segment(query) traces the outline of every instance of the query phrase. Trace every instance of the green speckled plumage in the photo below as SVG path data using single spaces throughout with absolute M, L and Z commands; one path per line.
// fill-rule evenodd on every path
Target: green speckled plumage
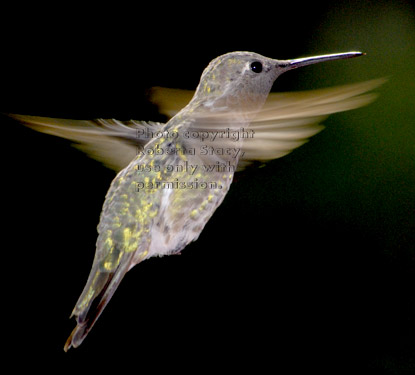
M 170 254 L 181 250 L 190 242 L 196 239 L 214 211 L 221 202 L 229 188 L 234 173 L 212 172 L 189 172 L 184 166 L 188 164 L 201 166 L 201 161 L 196 151 L 190 155 L 180 152 L 169 153 L 168 150 L 182 150 L 183 141 L 178 137 L 173 141 L 167 137 L 153 140 L 144 147 L 143 155 L 139 155 L 114 178 L 106 197 L 100 219 L 94 264 L 87 283 L 73 311 L 78 323 L 70 339 L 72 343 L 80 343 L 109 300 L 125 273 L 134 265 L 151 256 Z M 179 126 L 175 125 L 175 121 L 165 126 L 165 131 L 173 127 L 179 134 L 186 128 L 190 121 L 184 121 L 178 116 Z M 188 188 L 196 182 L 204 181 L 209 178 L 209 188 Z M 90 311 L 91 303 L 96 297 L 102 301 L 94 310 Z M 146 152 L 146 150 L 163 150 L 159 152 Z M 180 188 L 179 183 L 186 184 L 186 188 Z M 236 169 L 237 159 L 232 162 Z M 173 166 L 175 170 L 170 170 L 167 166 Z M 159 242 L 155 244 L 156 236 Z

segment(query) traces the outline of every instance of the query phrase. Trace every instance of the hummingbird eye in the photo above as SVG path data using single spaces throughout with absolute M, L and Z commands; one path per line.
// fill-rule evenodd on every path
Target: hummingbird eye
M 255 61 L 251 63 L 250 67 L 252 71 L 256 73 L 260 73 L 261 72 L 263 68 L 262 63 L 258 61 Z

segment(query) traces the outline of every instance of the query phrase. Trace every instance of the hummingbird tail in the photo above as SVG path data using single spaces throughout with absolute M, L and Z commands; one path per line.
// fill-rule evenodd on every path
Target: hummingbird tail
M 94 264 L 87 283 L 77 303 L 71 316 L 75 316 L 77 324 L 65 343 L 64 349 L 65 353 L 71 347 L 78 347 L 83 341 L 108 303 L 124 276 L 129 270 L 133 254 L 134 253 L 124 254 L 123 259 L 114 271 L 108 272 L 104 272 L 100 269 L 98 264 Z

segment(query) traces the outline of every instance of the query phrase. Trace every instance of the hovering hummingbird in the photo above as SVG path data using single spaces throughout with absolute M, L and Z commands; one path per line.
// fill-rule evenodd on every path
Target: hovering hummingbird
M 287 60 L 276 60 L 251 52 L 231 52 L 215 58 L 204 71 L 194 95 L 180 90 L 157 88 L 153 90 L 153 101 L 159 104 L 160 111 L 172 117 L 166 124 L 150 122 L 106 120 L 102 119 L 91 121 L 68 120 L 16 115 L 11 116 L 39 131 L 70 139 L 79 148 L 118 173 L 112 182 L 105 199 L 99 223 L 95 257 L 87 283 L 74 308 L 71 317 L 75 315 L 77 324 L 64 346 L 65 351 L 81 344 L 106 306 L 124 276 L 133 266 L 150 257 L 178 253 L 187 245 L 198 238 L 202 230 L 229 190 L 235 172 L 255 160 L 266 161 L 280 157 L 290 152 L 322 129 L 320 122 L 329 114 L 356 108 L 371 102 L 375 96 L 367 92 L 382 84 L 382 79 L 333 88 L 299 93 L 269 94 L 274 82 L 279 75 L 291 69 L 321 62 L 360 56 L 360 51 Z

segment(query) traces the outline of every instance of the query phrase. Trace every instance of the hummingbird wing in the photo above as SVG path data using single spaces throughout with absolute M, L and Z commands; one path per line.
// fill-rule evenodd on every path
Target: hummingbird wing
M 90 157 L 100 162 L 109 168 L 117 172 L 126 167 L 137 154 L 151 138 L 145 134 L 154 133 L 161 129 L 164 124 L 153 122 L 142 122 L 133 120 L 124 122 L 113 119 L 81 120 L 63 119 L 32 116 L 11 114 L 9 116 L 40 132 L 64 138 L 72 141 L 75 147 L 83 151 Z
M 149 97 L 150 101 L 157 105 L 159 112 L 171 118 L 175 115 L 188 104 L 194 95 L 195 91 L 190 90 L 167 88 L 158 86 L 154 86 L 149 91 Z
M 384 83 L 386 79 L 376 79 L 369 81 L 330 88 L 300 92 L 284 93 L 271 93 L 263 107 L 258 111 L 253 112 L 241 110 L 236 114 L 218 111 L 214 112 L 207 110 L 192 114 L 197 120 L 188 128 L 188 132 L 212 134 L 223 132 L 224 136 L 218 136 L 213 140 L 206 137 L 205 143 L 218 149 L 228 150 L 234 147 L 238 147 L 233 136 L 226 135 L 226 129 L 231 130 L 234 134 L 244 138 L 241 147 L 238 170 L 241 170 L 254 161 L 259 161 L 263 162 L 281 157 L 307 142 L 310 137 L 318 133 L 324 128 L 320 123 L 330 114 L 355 109 L 373 102 L 378 95 L 369 92 Z M 241 128 L 241 124 L 232 123 L 232 119 L 242 115 L 251 119 L 248 128 Z M 172 104 L 161 102 L 161 110 L 173 114 L 174 112 Z M 154 98 L 158 99 L 162 96 L 163 89 L 157 87 Z M 173 89 L 168 89 L 166 98 L 176 96 Z M 186 94 L 177 93 L 177 96 L 183 98 Z M 251 135 L 243 134 L 248 129 Z
M 323 100 L 329 99 L 327 103 L 340 100 L 343 98 L 359 95 L 374 89 L 386 82 L 386 78 L 380 78 L 358 83 L 345 85 L 329 88 L 314 90 L 303 91 L 283 93 L 271 92 L 268 96 L 267 100 L 259 115 L 268 113 L 269 118 L 270 112 L 281 111 L 277 116 L 281 116 L 287 114 L 294 115 L 293 109 L 315 106 L 319 100 L 319 105 L 323 104 Z M 188 104 L 194 95 L 194 91 L 190 90 L 177 89 L 155 86 L 150 89 L 149 93 L 149 97 L 152 102 L 157 105 L 159 112 L 171 118 Z M 340 109 L 330 113 L 343 111 Z
M 369 104 L 376 99 L 377 94 L 369 92 L 384 83 L 386 79 L 377 79 L 369 81 L 330 88 L 302 92 L 284 93 L 272 93 L 263 107 L 251 122 L 250 127 L 254 132 L 254 136 L 245 140 L 243 146 L 244 154 L 238 166 L 240 170 L 253 160 L 265 161 L 282 157 L 307 142 L 309 138 L 325 128 L 320 124 L 329 114 L 355 109 Z
M 254 113 L 242 110 L 238 115 L 244 114 L 254 118 L 249 127 L 254 132 L 254 136 L 244 140 L 238 170 L 242 169 L 257 159 L 263 162 L 281 157 L 307 142 L 309 138 L 323 129 L 320 124 L 329 114 L 354 109 L 371 103 L 377 95 L 369 92 L 384 83 L 386 79 L 375 79 L 370 81 L 323 89 L 289 93 L 270 93 L 266 102 L 262 109 Z M 38 131 L 72 140 L 75 146 L 116 172 L 127 166 L 130 162 L 152 137 L 144 137 L 145 131 L 156 132 L 161 130 L 164 124 L 151 122 L 107 120 L 101 119 L 90 121 L 58 119 L 18 115 L 9 115 Z M 193 91 L 155 87 L 150 91 L 150 100 L 157 104 L 161 113 L 173 117 L 192 99 Z M 188 130 L 214 132 L 225 129 L 232 124 L 233 113 L 209 112 L 192 113 L 195 120 Z M 216 138 L 214 142 L 216 148 L 225 149 L 235 147 L 232 139 Z M 231 126 L 237 128 L 238 123 Z

